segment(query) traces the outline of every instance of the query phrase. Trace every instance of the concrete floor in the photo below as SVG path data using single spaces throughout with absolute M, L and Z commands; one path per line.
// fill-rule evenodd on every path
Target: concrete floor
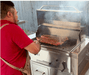
M 85 75 L 89 75 L 89 68 L 88 70 Z

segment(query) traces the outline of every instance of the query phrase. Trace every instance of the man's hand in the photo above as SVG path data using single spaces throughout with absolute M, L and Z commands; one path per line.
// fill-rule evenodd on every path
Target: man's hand
M 40 43 L 38 40 L 33 40 L 35 41 L 24 48 L 25 49 L 34 54 L 38 54 L 38 52 L 39 52 L 41 48 Z
M 34 44 L 35 43 L 39 45 L 40 45 L 40 44 L 39 40 L 34 40 Z M 41 45 L 40 48 L 41 50 Z
M 39 40 L 35 40 L 33 41 L 37 44 L 40 44 Z

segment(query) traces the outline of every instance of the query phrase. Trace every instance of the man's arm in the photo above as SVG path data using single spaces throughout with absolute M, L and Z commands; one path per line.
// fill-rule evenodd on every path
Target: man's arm
M 28 45 L 29 46 L 27 46 L 23 48 L 34 54 L 37 54 L 40 50 L 41 47 L 39 42 L 36 40 L 35 41 Z
M 31 40 L 26 34 L 19 26 L 15 25 L 11 25 L 10 28 L 11 26 L 10 30 L 11 29 L 10 33 L 11 31 L 11 37 L 14 43 L 15 43 L 19 46 L 17 47 L 20 47 L 22 50 L 23 48 L 34 54 L 37 54 L 40 50 L 40 44 L 37 40 L 35 41 Z M 19 37 L 18 38 L 18 36 L 19 36 Z

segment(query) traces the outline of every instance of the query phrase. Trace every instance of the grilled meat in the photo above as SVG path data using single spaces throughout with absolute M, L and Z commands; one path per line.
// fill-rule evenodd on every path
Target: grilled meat
M 68 40 L 68 38 L 64 38 L 64 39 L 60 37 L 49 35 L 42 35 L 41 37 L 37 37 L 37 41 L 38 40 L 42 43 L 44 43 L 54 45 L 56 46 L 61 45 L 67 40 Z

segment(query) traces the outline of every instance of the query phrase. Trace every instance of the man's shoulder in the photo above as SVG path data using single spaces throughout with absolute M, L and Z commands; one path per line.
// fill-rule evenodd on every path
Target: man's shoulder
M 8 23 L 10 27 L 17 27 L 19 26 L 13 23 L 14 24 L 12 24 Z
M 17 29 L 21 29 L 21 27 L 15 24 L 9 24 L 9 26 L 8 27 L 16 30 Z

